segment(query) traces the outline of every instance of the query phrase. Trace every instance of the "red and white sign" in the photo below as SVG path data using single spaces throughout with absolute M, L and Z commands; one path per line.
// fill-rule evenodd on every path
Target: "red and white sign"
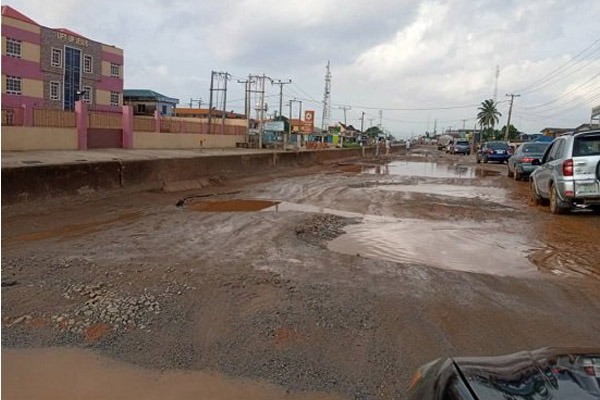
M 303 133 L 312 133 L 314 130 L 314 117 L 315 111 L 313 110 L 305 110 L 304 115 L 304 121 L 302 121 L 302 124 L 301 129 Z

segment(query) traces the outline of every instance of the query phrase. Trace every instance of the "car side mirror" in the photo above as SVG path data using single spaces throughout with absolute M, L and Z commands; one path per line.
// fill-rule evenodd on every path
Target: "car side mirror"
M 531 165 L 536 166 L 542 165 L 541 159 L 537 158 L 531 161 Z

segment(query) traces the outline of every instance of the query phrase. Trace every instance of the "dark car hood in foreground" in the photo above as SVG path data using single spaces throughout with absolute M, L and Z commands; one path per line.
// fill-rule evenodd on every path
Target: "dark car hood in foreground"
M 410 395 L 412 399 L 503 399 L 581 399 L 600 400 L 599 378 L 586 375 L 581 366 L 581 360 L 588 356 L 600 357 L 600 349 L 569 349 L 547 348 L 529 352 L 521 352 L 503 356 L 494 357 L 450 358 L 437 360 L 420 368 L 413 379 Z

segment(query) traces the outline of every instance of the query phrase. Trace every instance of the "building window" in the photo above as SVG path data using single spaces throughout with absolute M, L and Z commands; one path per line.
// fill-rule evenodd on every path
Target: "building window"
M 21 77 L 7 76 L 6 77 L 6 94 L 21 95 L 22 93 L 22 81 Z
M 120 77 L 120 68 L 119 64 L 111 63 L 111 76 L 114 77 Z
M 93 72 L 92 61 L 92 56 L 89 55 L 85 55 L 84 58 L 84 63 L 83 70 L 84 68 L 84 73 L 91 73 Z
M 62 67 L 62 49 L 52 48 L 51 53 L 51 65 L 54 67 Z
M 111 92 L 110 98 L 111 106 L 119 106 L 120 102 L 119 101 L 120 99 L 119 92 Z
M 21 41 L 19 40 L 14 39 L 10 38 L 6 38 L 6 55 L 11 57 L 20 58 L 21 58 Z
M 161 107 L 161 111 L 162 115 L 166 115 L 168 110 L 167 111 L 167 107 L 166 105 L 162 105 Z
M 82 97 L 84 102 L 90 104 L 92 103 L 92 88 L 88 86 L 83 86 L 83 97 Z
M 50 99 L 53 100 L 60 100 L 60 94 L 61 92 L 60 87 L 60 83 L 58 82 L 53 81 L 51 82 L 50 83 Z
M 146 112 L 146 105 L 144 104 L 138 104 L 137 107 L 137 113 L 140 114 L 145 114 Z

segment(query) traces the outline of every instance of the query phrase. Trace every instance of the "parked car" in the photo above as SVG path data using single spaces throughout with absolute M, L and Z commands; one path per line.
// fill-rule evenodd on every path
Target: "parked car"
M 514 177 L 515 180 L 519 180 L 530 175 L 537 167 L 531 164 L 533 160 L 541 158 L 549 145 L 549 143 L 539 142 L 526 142 L 519 146 L 512 156 L 508 160 L 508 177 Z
M 455 141 L 452 147 L 451 152 L 453 154 L 464 154 L 469 155 L 470 153 L 470 144 L 468 140 L 460 140 L 460 139 Z
M 549 202 L 551 213 L 560 214 L 568 212 L 574 208 L 600 207 L 600 130 L 594 130 L 563 135 L 555 139 L 546 150 L 542 158 L 531 161 L 533 166 L 539 166 L 530 176 L 531 195 L 535 204 L 545 203 Z
M 465 400 L 498 399 L 600 399 L 600 390 L 595 374 L 595 365 L 588 360 L 597 360 L 600 355 L 600 348 L 584 349 L 574 349 L 546 348 L 533 351 L 524 351 L 508 355 L 492 357 L 463 357 L 438 359 L 419 368 L 410 381 L 409 398 L 413 400 Z
M 491 141 L 483 144 L 479 150 L 476 157 L 477 159 L 477 163 L 483 162 L 486 163 L 489 161 L 494 161 L 502 163 L 506 161 L 510 158 L 512 151 L 510 147 L 507 142 L 501 141 Z

